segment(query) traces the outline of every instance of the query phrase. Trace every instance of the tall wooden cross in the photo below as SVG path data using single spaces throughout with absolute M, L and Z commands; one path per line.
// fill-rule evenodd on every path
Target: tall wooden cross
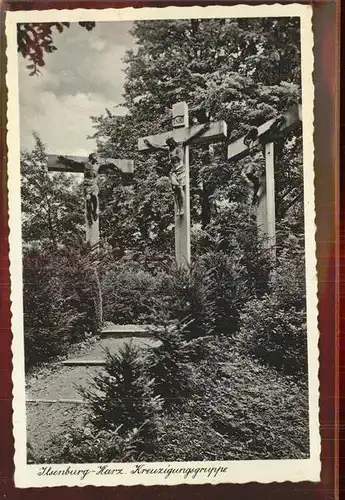
M 264 237 L 264 246 L 268 249 L 272 249 L 275 259 L 275 252 L 274 248 L 276 243 L 275 222 L 275 189 L 274 170 L 275 159 L 274 142 L 288 133 L 291 129 L 296 127 L 302 120 L 302 107 L 299 105 L 289 109 L 277 119 L 272 119 L 257 128 L 253 127 L 247 134 L 236 141 L 228 145 L 228 159 L 232 161 L 237 161 L 246 157 L 254 147 L 261 145 L 264 147 L 265 165 L 265 174 L 260 178 L 258 187 L 256 192 L 257 200 L 257 222 L 258 230 Z
M 175 200 L 175 254 L 178 267 L 187 267 L 190 263 L 191 259 L 190 238 L 190 193 L 189 170 L 189 144 L 211 143 L 227 139 L 227 124 L 223 121 L 213 122 L 203 125 L 196 125 L 189 127 L 188 104 L 184 102 L 180 102 L 172 105 L 172 131 L 140 138 L 138 141 L 138 151 L 157 150 L 166 150 L 169 155 L 170 178 Z
M 98 250 L 99 244 L 99 210 L 98 187 L 98 176 L 106 173 L 110 174 L 119 171 L 125 174 L 132 174 L 134 170 L 134 160 L 121 159 L 100 158 L 96 155 L 92 154 L 88 157 L 48 155 L 48 170 L 53 171 L 69 173 L 84 173 L 84 179 L 85 215 L 86 237 L 86 242 L 92 250 Z

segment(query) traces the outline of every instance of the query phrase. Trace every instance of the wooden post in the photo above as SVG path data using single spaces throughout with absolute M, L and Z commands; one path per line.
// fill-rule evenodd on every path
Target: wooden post
M 260 179 L 260 185 L 259 189 L 257 193 L 257 205 L 256 220 L 258 233 L 262 235 L 266 239 L 263 241 L 267 241 L 268 230 L 267 211 L 267 195 L 266 176 L 267 175 L 263 174 Z
M 265 156 L 266 176 L 267 218 L 267 228 L 268 244 L 272 249 L 272 246 L 274 250 L 273 252 L 275 257 L 276 234 L 275 229 L 275 164 L 274 143 L 270 142 L 265 145 Z
M 91 253 L 92 266 L 90 280 L 92 280 L 94 291 L 94 301 L 96 314 L 98 317 L 98 322 L 101 326 L 103 319 L 103 310 L 102 297 L 99 279 L 97 271 L 97 256 L 99 249 L 99 200 L 97 184 L 99 174 L 108 173 L 116 170 L 120 171 L 124 174 L 132 174 L 134 169 L 134 163 L 132 160 L 103 158 L 98 161 L 93 170 L 88 162 L 90 158 L 86 157 L 48 155 L 47 161 L 49 171 L 54 171 L 70 173 L 84 173 L 84 195 L 86 190 L 85 182 L 94 182 L 94 187 L 93 196 L 96 203 L 91 217 L 88 211 L 86 195 L 84 200 L 85 214 L 85 237 Z
M 96 199 L 96 208 L 92 217 L 88 214 L 87 199 L 86 201 L 86 197 L 84 201 L 85 211 L 85 234 L 86 242 L 90 249 L 93 254 L 98 253 L 99 249 L 99 198 L 98 194 L 94 194 L 94 198 Z M 94 182 L 98 185 L 98 172 L 94 178 Z M 84 175 L 84 184 L 85 182 L 85 173 Z
M 86 232 L 85 230 L 86 238 L 86 242 L 89 246 L 92 251 L 97 251 L 98 253 L 99 247 L 99 217 L 96 221 L 92 221 L 91 225 L 88 224 L 87 219 L 86 220 Z M 85 210 L 86 212 L 86 207 Z
M 265 162 L 265 172 L 260 181 L 260 187 L 257 194 L 258 201 L 257 208 L 257 228 L 264 238 L 263 244 L 265 248 L 270 249 L 272 253 L 273 260 L 275 260 L 275 247 L 276 243 L 275 226 L 275 203 L 274 152 L 274 143 L 270 142 L 264 146 Z
M 176 202 L 174 207 L 175 217 L 175 256 L 178 267 L 189 267 L 191 260 L 190 233 L 190 193 L 189 170 L 189 147 L 187 144 L 184 148 L 184 170 L 185 174 L 184 197 L 183 215 L 179 215 L 178 216 Z M 173 128 L 176 129 L 189 126 L 188 107 L 187 103 L 183 102 L 180 102 L 173 105 L 172 110 L 172 118 Z

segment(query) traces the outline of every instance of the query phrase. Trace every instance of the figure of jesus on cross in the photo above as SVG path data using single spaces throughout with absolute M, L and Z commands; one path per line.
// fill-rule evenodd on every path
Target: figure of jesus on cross
M 102 174 L 111 174 L 117 171 L 123 174 L 133 174 L 134 164 L 132 160 L 120 159 L 103 158 L 92 152 L 88 157 L 83 157 L 48 155 L 48 171 L 58 171 L 68 173 L 84 173 L 83 189 L 85 204 L 86 234 L 86 243 L 93 249 L 97 250 L 99 243 L 99 194 L 98 177 Z
M 99 197 L 98 176 L 102 174 L 111 174 L 115 172 L 121 172 L 124 174 L 132 174 L 134 169 L 134 164 L 133 160 L 121 159 L 101 158 L 93 152 L 87 157 L 48 155 L 47 159 L 48 167 L 48 171 L 55 171 L 69 173 L 84 173 L 84 178 L 83 189 L 85 208 L 85 230 L 86 242 L 93 257 L 94 264 L 92 274 L 94 279 L 95 287 L 96 300 L 99 322 L 100 326 L 102 323 L 102 295 L 97 270 L 97 263 L 96 259 L 99 249 Z
M 196 130 L 185 140 L 181 143 L 177 143 L 173 137 L 168 137 L 166 140 L 166 145 L 160 146 L 154 144 L 147 139 L 144 139 L 144 143 L 149 147 L 158 150 L 168 151 L 169 157 L 169 176 L 176 206 L 176 215 L 180 216 L 184 215 L 185 195 L 184 191 L 186 183 L 185 154 L 185 148 L 196 138 L 201 135 L 210 128 L 210 124 L 208 123 L 203 125 L 200 129 Z
M 226 140 L 227 136 L 227 127 L 225 121 L 212 122 L 189 126 L 188 105 L 184 102 L 180 102 L 172 105 L 172 131 L 138 139 L 138 147 L 139 151 L 158 150 L 163 150 L 168 152 L 169 158 L 169 175 L 175 203 L 175 252 L 177 265 L 180 267 L 185 267 L 189 265 L 191 260 L 190 243 L 190 216 L 189 161 L 189 145 L 201 143 L 207 144 L 214 143 L 220 140 Z
M 101 164 L 96 154 L 95 153 L 91 153 L 84 165 L 84 176 L 83 189 L 85 201 L 86 219 L 89 226 L 92 226 L 92 223 L 97 221 L 99 209 L 98 204 L 99 189 L 98 184 L 98 174 Z M 62 164 L 72 168 L 76 165 L 76 161 L 63 156 L 58 156 L 58 161 Z
M 88 161 L 85 165 L 84 176 L 84 194 L 86 206 L 86 215 L 88 224 L 91 226 L 93 221 L 97 221 L 98 217 L 98 197 L 99 193 L 98 180 L 98 173 L 100 165 L 97 158 L 95 154 L 89 154 Z

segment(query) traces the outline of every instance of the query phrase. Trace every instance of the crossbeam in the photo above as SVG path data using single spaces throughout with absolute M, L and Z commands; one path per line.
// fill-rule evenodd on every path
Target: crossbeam
M 150 150 L 150 148 L 144 141 L 154 142 L 158 147 L 162 147 L 166 146 L 166 140 L 171 137 L 178 143 L 186 142 L 190 137 L 197 136 L 193 140 L 193 144 L 207 144 L 217 142 L 220 140 L 225 140 L 227 136 L 227 125 L 225 121 L 211 122 L 209 128 L 199 136 L 195 135 L 202 129 L 203 125 L 195 125 L 191 127 L 177 128 L 169 132 L 143 137 L 138 140 L 138 151 L 143 151 Z
M 88 157 L 78 156 L 65 156 L 66 159 L 74 163 L 74 165 L 67 165 L 59 161 L 59 155 L 49 154 L 47 159 L 48 167 L 48 171 L 54 171 L 68 173 L 84 173 L 85 165 L 88 161 Z M 110 168 L 118 169 L 122 172 L 128 174 L 132 174 L 134 170 L 134 160 L 124 159 L 100 158 L 99 161 L 100 167 L 97 174 L 102 174 L 106 170 Z
M 281 115 L 282 120 L 278 130 L 272 132 L 272 127 L 276 121 L 276 119 L 269 120 L 257 128 L 257 135 L 255 139 L 249 143 L 246 140 L 246 135 L 228 145 L 228 159 L 232 161 L 238 161 L 248 155 L 253 148 L 262 144 L 266 144 L 274 142 L 280 137 L 287 134 L 292 129 L 296 127 L 302 120 L 302 109 L 301 105 L 296 105 L 287 110 L 286 112 Z

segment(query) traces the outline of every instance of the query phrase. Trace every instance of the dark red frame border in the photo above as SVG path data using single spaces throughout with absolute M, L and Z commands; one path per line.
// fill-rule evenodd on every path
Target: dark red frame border
M 271 1 L 183 1 L 173 0 L 95 1 L 89 0 L 69 2 L 65 1 L 29 1 L 5 0 L 2 6 L 0 0 L 1 30 L 0 38 L 1 130 L 1 168 L 0 241 L 0 453 L 0 497 L 6 499 L 42 500 L 49 496 L 53 500 L 62 498 L 99 500 L 116 499 L 130 500 L 159 498 L 163 500 L 182 499 L 224 499 L 233 498 L 237 500 L 259 498 L 272 500 L 327 499 L 338 498 L 337 473 L 339 467 L 337 430 L 339 411 L 338 387 L 339 351 L 342 355 L 341 364 L 345 375 L 345 342 L 339 343 L 339 323 L 342 327 L 345 319 L 339 319 L 339 298 L 345 297 L 345 279 L 339 296 L 337 292 L 338 272 L 340 233 L 344 238 L 340 253 L 341 262 L 345 268 L 345 249 L 344 204 L 339 202 L 339 185 L 339 175 L 338 152 L 339 63 L 338 58 L 340 1 L 298 1 L 304 4 L 312 4 L 314 9 L 313 20 L 315 39 L 315 68 L 314 79 L 316 96 L 315 107 L 315 173 L 318 275 L 319 279 L 320 377 L 320 415 L 322 442 L 322 475 L 320 483 L 274 483 L 265 485 L 256 483 L 241 485 L 150 487 L 134 487 L 100 488 L 90 487 L 22 489 L 15 488 L 13 482 L 13 455 L 11 383 L 11 350 L 8 243 L 6 149 L 6 96 L 5 75 L 6 69 L 4 24 L 5 10 L 26 10 L 74 8 L 110 8 L 179 5 L 222 5 L 276 3 Z M 339 228 L 338 214 L 342 215 Z

